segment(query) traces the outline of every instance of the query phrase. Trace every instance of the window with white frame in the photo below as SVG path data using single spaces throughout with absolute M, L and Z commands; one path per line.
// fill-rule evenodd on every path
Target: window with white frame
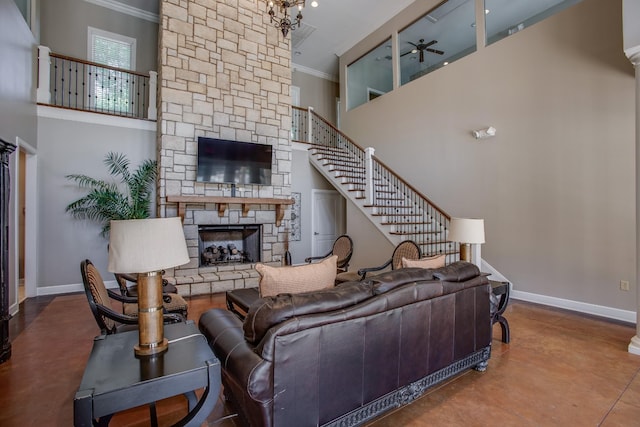
M 132 110 L 131 106 L 134 82 L 129 73 L 117 70 L 135 70 L 136 44 L 136 39 L 94 28 L 88 27 L 88 59 L 92 62 L 102 64 L 108 67 L 89 66 L 89 88 L 88 92 L 90 108 L 100 111 L 119 113 L 128 113 Z

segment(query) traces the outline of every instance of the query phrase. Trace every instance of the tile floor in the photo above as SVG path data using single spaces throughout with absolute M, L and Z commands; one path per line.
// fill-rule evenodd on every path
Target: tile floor
M 469 371 L 433 389 L 423 397 L 370 423 L 369 427 L 413 426 L 640 426 L 640 357 L 627 353 L 627 344 L 636 331 L 633 326 L 537 305 L 512 301 L 505 314 L 511 325 L 511 344 L 500 343 L 500 326 L 495 324 L 492 356 L 486 373 Z M 84 294 L 28 299 L 21 308 L 21 312 L 11 320 L 12 358 L 0 366 L 0 426 L 71 426 L 73 422 L 73 397 L 78 387 L 94 336 L 98 333 Z M 158 403 L 160 425 L 169 425 L 186 413 L 186 399 L 178 397 Z M 148 426 L 148 408 L 140 407 L 115 415 L 110 426 Z M 224 306 L 222 294 L 189 298 L 189 318 L 196 320 L 205 309 Z M 237 425 L 234 418 L 216 422 L 231 413 L 221 400 L 204 425 L 228 427 Z

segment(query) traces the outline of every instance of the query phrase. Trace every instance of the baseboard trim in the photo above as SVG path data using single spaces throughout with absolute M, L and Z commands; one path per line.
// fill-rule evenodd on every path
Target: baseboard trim
M 530 302 L 569 310 L 602 317 L 634 324 L 636 323 L 636 312 L 576 301 L 515 290 L 512 290 L 510 295 L 512 299 Z
M 515 290 L 514 283 L 504 276 L 492 266 L 483 259 L 481 261 L 482 266 L 481 271 L 490 273 L 490 279 L 500 281 L 509 281 L 512 287 L 510 297 L 514 299 L 560 308 L 582 313 L 630 323 L 636 325 L 636 312 L 571 300 Z
M 40 287 L 37 287 L 37 296 L 60 295 L 64 294 L 80 292 L 84 292 L 84 286 L 81 282 L 80 284 L 72 284 Z M 106 287 L 109 289 L 114 289 L 118 287 L 117 281 L 113 280 L 104 282 Z

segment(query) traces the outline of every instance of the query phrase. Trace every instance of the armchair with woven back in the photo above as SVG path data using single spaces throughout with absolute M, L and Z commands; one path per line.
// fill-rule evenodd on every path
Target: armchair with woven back
M 347 235 L 340 235 L 333 243 L 331 251 L 324 255 L 305 258 L 305 262 L 308 263 L 325 259 L 333 255 L 339 256 L 336 262 L 337 269 L 337 273 L 346 272 L 348 269 L 349 263 L 353 254 L 353 240 Z
M 87 259 L 81 262 L 81 272 L 86 296 L 93 315 L 102 334 L 112 334 L 124 331 L 137 329 L 138 323 L 138 313 L 137 298 L 122 295 L 107 288 L 98 270 L 91 261 Z M 176 299 L 172 294 L 169 303 L 164 302 L 164 323 L 178 323 L 186 320 L 186 302 L 178 294 Z M 122 304 L 122 312 L 117 311 L 117 305 L 114 300 Z M 174 306 L 169 305 L 173 302 Z
M 391 269 L 392 270 L 402 268 L 403 264 L 403 258 L 406 260 L 417 260 L 421 258 L 421 251 L 418 245 L 414 241 L 408 240 L 400 243 L 395 247 L 391 257 L 381 265 L 362 268 L 357 271 L 348 271 L 338 274 L 335 281 L 339 283 L 345 282 L 362 280 L 369 276 Z

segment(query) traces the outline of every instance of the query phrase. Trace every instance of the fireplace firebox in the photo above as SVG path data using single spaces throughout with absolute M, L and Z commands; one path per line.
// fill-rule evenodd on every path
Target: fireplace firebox
M 202 225 L 198 226 L 200 261 L 200 267 L 216 266 L 234 264 L 253 263 L 261 261 L 261 243 L 262 225 L 258 224 L 253 224 L 249 225 Z

